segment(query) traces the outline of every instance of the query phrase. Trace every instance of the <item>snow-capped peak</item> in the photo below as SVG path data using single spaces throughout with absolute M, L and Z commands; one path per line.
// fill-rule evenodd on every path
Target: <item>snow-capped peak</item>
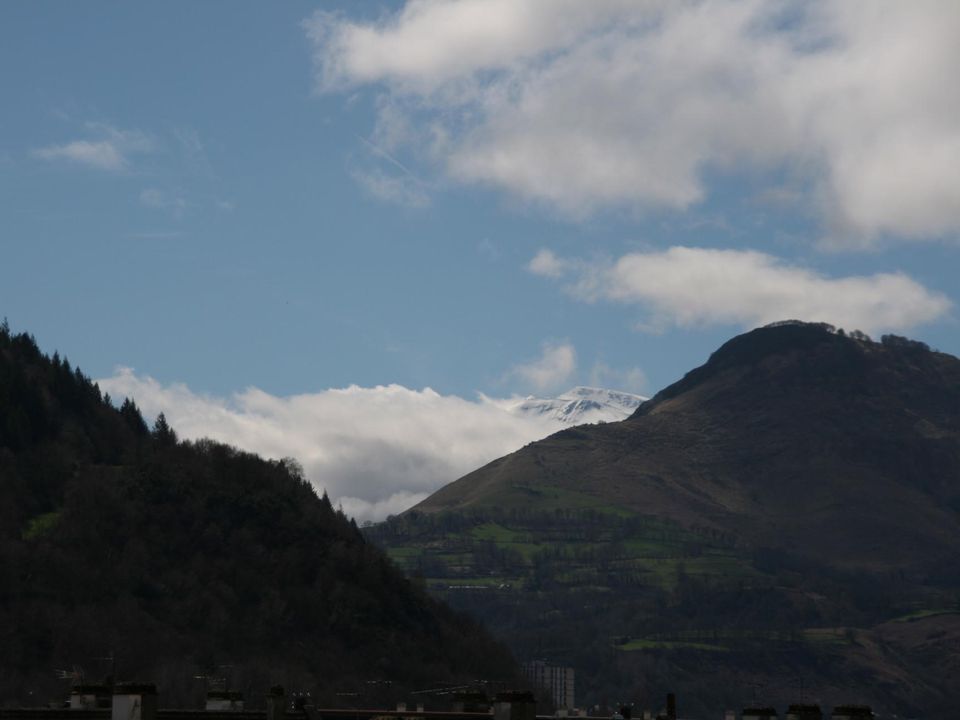
M 532 396 L 517 400 L 505 408 L 514 415 L 538 417 L 549 417 L 570 425 L 590 423 L 620 421 L 631 415 L 646 398 L 642 396 L 624 392 L 590 387 L 576 387 L 553 398 L 539 398 Z

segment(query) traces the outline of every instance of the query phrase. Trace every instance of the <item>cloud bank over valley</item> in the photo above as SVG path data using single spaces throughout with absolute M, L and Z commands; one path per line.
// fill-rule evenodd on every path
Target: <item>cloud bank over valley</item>
M 162 412 L 183 439 L 208 437 L 274 459 L 292 456 L 302 464 L 309 480 L 358 521 L 377 520 L 405 510 L 435 490 L 486 463 L 567 426 L 553 415 L 517 413 L 520 398 L 495 399 L 480 395 L 475 401 L 438 393 L 430 389 L 414 390 L 396 384 L 366 388 L 354 386 L 280 398 L 252 387 L 226 398 L 196 394 L 183 384 L 164 384 L 127 368 L 118 368 L 112 377 L 98 380 L 101 389 L 115 398 L 132 397 L 148 419 Z

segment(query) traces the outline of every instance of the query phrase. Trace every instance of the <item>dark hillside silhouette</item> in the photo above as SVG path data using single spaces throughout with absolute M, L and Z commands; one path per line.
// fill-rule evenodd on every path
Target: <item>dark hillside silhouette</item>
M 62 697 L 69 687 L 55 678 L 54 669 L 82 666 L 92 682 L 116 668 L 117 678 L 150 680 L 159 683 L 165 704 L 192 704 L 206 688 L 196 675 L 228 675 L 233 689 L 247 690 L 255 700 L 274 683 L 305 690 L 334 705 L 337 691 L 360 691 L 371 702 L 370 688 L 382 688 L 391 698 L 407 688 L 513 676 L 513 658 L 474 622 L 449 610 L 404 577 L 379 550 L 365 541 L 355 524 L 314 492 L 294 460 L 269 461 L 212 441 L 182 442 L 162 415 L 149 430 L 134 402 L 127 400 L 117 409 L 102 397 L 97 386 L 57 355 L 46 357 L 29 334 L 12 334 L 5 322 L 0 331 L 0 648 L 0 703 L 45 701 Z

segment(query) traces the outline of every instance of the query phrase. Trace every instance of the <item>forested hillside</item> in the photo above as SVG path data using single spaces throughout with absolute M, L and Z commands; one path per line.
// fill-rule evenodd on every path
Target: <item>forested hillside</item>
M 65 358 L 44 355 L 30 335 L 12 333 L 5 322 L 0 329 L 0 648 L 0 703 L 42 702 L 63 696 L 67 687 L 54 670 L 82 667 L 90 681 L 115 671 L 118 678 L 157 681 L 164 705 L 191 704 L 203 695 L 207 682 L 197 676 L 227 676 L 232 687 L 258 696 L 274 682 L 310 692 L 327 704 L 386 701 L 412 688 L 512 677 L 515 667 L 509 653 L 472 621 L 451 611 L 408 580 L 325 498 L 318 497 L 293 460 L 269 461 L 214 442 L 181 442 L 162 417 L 149 429 L 134 404 L 126 400 L 119 408 Z

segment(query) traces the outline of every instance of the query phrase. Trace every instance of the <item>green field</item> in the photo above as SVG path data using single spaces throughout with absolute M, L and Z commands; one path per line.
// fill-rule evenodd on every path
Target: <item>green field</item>
M 719 645 L 704 643 L 679 641 L 661 641 L 641 639 L 637 640 L 632 640 L 625 644 L 616 646 L 619 651 L 634 651 L 672 649 L 691 649 L 712 652 L 727 652 L 729 649 Z
M 39 515 L 31 519 L 22 533 L 23 540 L 33 540 L 44 536 L 48 534 L 56 527 L 60 520 L 61 512 L 55 511 Z
M 941 615 L 958 614 L 957 609 L 920 609 L 913 612 L 894 618 L 892 622 L 911 622 L 922 619 Z
M 752 566 L 749 557 L 733 548 L 663 520 L 616 514 L 589 505 L 596 500 L 585 494 L 552 488 L 542 491 L 558 502 L 575 504 L 574 508 L 539 511 L 536 515 L 503 515 L 495 519 L 485 516 L 428 516 L 413 520 L 395 520 L 389 534 L 374 529 L 374 538 L 384 546 L 392 559 L 406 571 L 424 577 L 433 588 L 458 585 L 489 584 L 492 577 L 509 579 L 515 589 L 541 587 L 545 581 L 556 587 L 591 588 L 601 591 L 624 585 L 673 591 L 684 578 L 694 578 L 706 582 L 761 582 L 761 576 Z

